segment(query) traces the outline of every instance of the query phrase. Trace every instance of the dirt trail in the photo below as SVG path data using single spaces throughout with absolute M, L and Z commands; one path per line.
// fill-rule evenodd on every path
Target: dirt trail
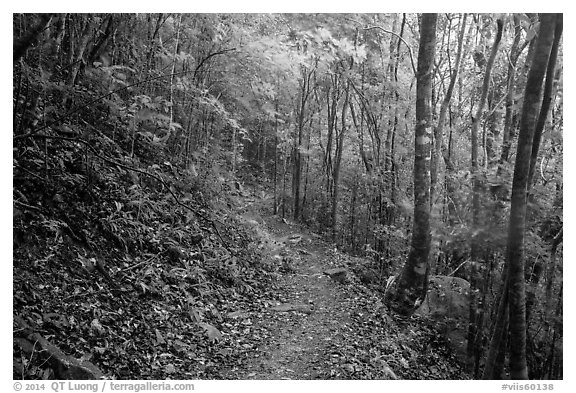
M 263 237 L 267 237 L 270 256 L 287 267 L 279 278 L 277 288 L 278 300 L 262 313 L 258 320 L 251 320 L 253 331 L 269 331 L 269 338 L 242 366 L 229 371 L 230 378 L 247 379 L 323 379 L 331 377 L 331 370 L 327 361 L 331 358 L 339 358 L 338 349 L 346 338 L 348 322 L 350 318 L 350 309 L 348 302 L 350 295 L 346 290 L 346 285 L 338 283 L 323 272 L 328 269 L 341 266 L 328 245 L 316 235 L 298 225 L 292 225 L 276 217 L 263 214 L 262 201 L 257 201 L 254 205 L 250 206 L 244 214 L 244 218 L 258 223 L 258 230 Z
M 401 379 L 464 379 L 468 378 L 436 329 L 421 318 L 397 318 L 390 315 L 382 302 L 382 294 L 373 287 L 367 287 L 352 272 L 369 262 L 334 250 L 331 245 L 305 227 L 283 220 L 271 214 L 271 200 L 263 195 L 254 198 L 244 197 L 239 203 L 243 221 L 254 229 L 255 236 L 260 237 L 264 254 L 263 262 L 272 263 L 277 280 L 250 304 L 244 304 L 226 316 L 235 320 L 226 324 L 227 336 L 245 350 L 236 353 L 224 369 L 219 368 L 219 378 L 248 380 L 289 379 L 307 380 L 316 379 L 353 379 L 376 380 Z M 343 283 L 328 276 L 324 271 L 342 267 L 347 269 L 347 279 Z
M 235 340 L 235 347 L 245 348 L 228 357 L 225 369 L 219 368 L 219 378 L 248 380 L 291 379 L 298 380 L 327 379 L 366 380 L 414 379 L 470 379 L 459 363 L 447 341 L 440 333 L 436 322 L 419 316 L 404 318 L 390 314 L 383 303 L 382 284 L 365 283 L 365 275 L 372 262 L 334 250 L 332 245 L 307 228 L 272 215 L 272 198 L 266 196 L 265 191 L 252 191 L 252 197 L 244 195 L 238 198 L 238 211 L 246 225 L 253 228 L 255 237 L 261 239 L 263 262 L 272 264 L 271 274 L 276 277 L 264 291 L 248 303 L 239 304 L 227 317 L 223 332 L 228 340 Z M 346 280 L 342 282 L 325 274 L 328 269 L 346 268 Z

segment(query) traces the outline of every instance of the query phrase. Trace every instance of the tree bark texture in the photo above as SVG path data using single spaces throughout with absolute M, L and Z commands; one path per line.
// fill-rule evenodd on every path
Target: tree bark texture
M 433 127 L 431 123 L 431 107 L 433 71 L 435 53 L 437 14 L 422 14 L 418 61 L 417 83 L 414 176 L 414 211 L 413 232 L 409 254 L 406 262 L 396 282 L 393 292 L 388 294 L 388 303 L 393 310 L 404 315 L 410 315 L 425 297 L 426 293 L 429 266 L 428 259 L 430 248 L 430 161 Z
M 339 190 L 339 184 L 341 165 L 344 143 L 346 132 L 346 112 L 348 108 L 349 94 L 349 85 L 347 85 L 345 89 L 345 96 L 341 114 L 341 127 L 340 132 L 337 136 L 335 158 L 333 172 L 333 184 L 334 190 L 332 196 L 332 207 L 331 216 L 332 220 L 331 224 L 332 228 L 332 238 L 335 243 L 337 239 L 338 206 Z
M 513 137 L 514 131 L 513 117 L 514 113 L 514 91 L 517 59 L 520 53 L 519 48 L 520 37 L 522 29 L 519 17 L 515 15 L 514 20 L 514 39 L 510 50 L 511 56 L 510 62 L 508 63 L 507 80 L 506 107 L 501 155 L 500 160 L 499 174 L 501 173 L 504 163 L 508 161 L 509 152 L 511 147 L 511 141 Z
M 293 192 L 293 208 L 294 206 L 293 215 L 294 220 L 299 220 L 301 212 L 300 196 L 301 192 L 301 180 L 302 164 L 301 151 L 303 136 L 305 121 L 305 112 L 306 106 L 311 90 L 311 78 L 313 74 L 314 70 L 308 71 L 305 67 L 302 70 L 302 80 L 300 90 L 300 95 L 297 110 L 297 134 L 295 137 L 293 152 L 293 182 L 292 186 Z
M 506 259 L 509 269 L 509 318 L 510 340 L 510 375 L 512 379 L 528 379 L 528 371 L 526 357 L 526 303 L 524 261 L 524 238 L 527 202 L 528 179 L 533 138 L 542 96 L 542 86 L 548 63 L 550 53 L 553 43 L 556 14 L 540 14 L 540 30 L 535 44 L 534 57 L 528 75 L 521 118 L 512 188 L 510 221 L 509 226 Z
M 562 14 L 557 14 L 557 18 L 555 28 L 553 45 L 552 46 L 547 68 L 542 103 L 534 134 L 528 182 L 528 190 L 529 192 L 533 182 L 534 174 L 542 135 L 553 97 L 552 91 L 557 57 L 561 37 L 563 28 L 563 18 Z
M 478 160 L 478 131 L 488 93 L 493 65 L 497 54 L 499 45 L 502 37 L 503 25 L 503 20 L 497 19 L 497 34 L 494 41 L 489 59 L 486 66 L 483 82 L 480 101 L 479 101 L 476 113 L 473 118 L 471 136 L 471 164 L 473 183 L 473 226 L 477 229 L 479 225 L 480 205 L 480 193 L 481 185 L 478 171 L 479 167 Z M 472 248 L 474 249 L 475 245 L 473 240 Z M 476 256 L 473 256 L 473 261 Z
M 505 337 L 506 332 L 508 313 L 508 276 L 507 269 L 504 269 L 502 286 L 500 292 L 497 309 L 496 320 L 492 328 L 492 334 L 483 372 L 482 379 L 487 380 L 499 379 L 497 373 L 497 367 L 498 355 Z

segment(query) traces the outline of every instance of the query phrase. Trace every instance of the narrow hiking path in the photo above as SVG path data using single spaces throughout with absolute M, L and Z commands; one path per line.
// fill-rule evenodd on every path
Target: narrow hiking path
M 329 246 L 300 227 L 283 222 L 274 217 L 266 217 L 263 221 L 265 230 L 274 244 L 278 245 L 280 253 L 272 256 L 283 265 L 284 274 L 279 279 L 277 290 L 281 295 L 275 305 L 271 305 L 263 318 L 254 322 L 257 328 L 261 325 L 271 331 L 273 339 L 266 345 L 260 348 L 261 355 L 246 363 L 236 377 L 243 379 L 313 379 L 326 377 L 326 370 L 323 364 L 327 357 L 337 357 L 337 348 L 341 346 L 345 335 L 342 331 L 350 320 L 350 310 L 347 304 L 347 295 L 340 285 L 325 274 L 325 270 L 335 267 L 338 263 L 330 253 Z
M 316 234 L 301 226 L 268 214 L 268 199 L 256 199 L 254 203 L 248 203 L 242 217 L 257 226 L 257 230 L 267 248 L 264 253 L 274 261 L 282 265 L 276 288 L 276 299 L 262 313 L 236 313 L 254 332 L 268 331 L 268 339 L 242 364 L 229 370 L 223 376 L 234 379 L 313 379 L 350 378 L 356 371 L 358 361 L 347 359 L 342 351 L 347 345 L 358 343 L 353 325 L 356 317 L 360 294 L 356 293 L 358 288 L 352 287 L 345 282 L 336 281 L 325 273 L 329 269 L 347 267 L 343 258 Z M 374 358 L 387 377 L 393 378 L 394 374 L 376 354 Z
M 260 197 L 245 198 L 239 211 L 243 220 L 251 225 L 262 242 L 264 257 L 271 263 L 280 265 L 276 282 L 267 295 L 268 301 L 260 302 L 260 306 L 249 310 L 239 310 L 228 315 L 249 339 L 243 357 L 239 357 L 236 364 L 219 371 L 223 379 L 269 380 L 276 379 L 461 379 L 465 376 L 433 329 L 422 329 L 421 320 L 397 320 L 389 315 L 381 300 L 381 294 L 363 285 L 353 273 L 353 267 L 364 261 L 339 252 L 306 227 L 272 215 L 272 199 L 261 192 Z M 332 268 L 346 268 L 347 273 L 345 282 L 339 282 L 324 273 Z

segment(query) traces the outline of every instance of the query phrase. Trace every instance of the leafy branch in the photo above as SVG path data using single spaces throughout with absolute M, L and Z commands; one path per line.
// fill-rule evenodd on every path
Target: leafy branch
M 227 244 L 221 235 L 214 221 L 209 217 L 181 202 L 177 196 L 166 182 L 161 177 L 144 170 L 127 165 L 114 160 L 99 153 L 88 141 L 78 138 L 59 136 L 55 136 L 43 134 L 37 134 L 32 137 L 42 139 L 53 139 L 80 143 L 87 147 L 96 157 L 111 165 L 117 166 L 121 168 L 148 176 L 158 181 L 166 188 L 173 198 L 176 204 L 198 216 L 211 224 L 222 243 L 227 246 Z
M 190 73 L 198 71 L 187 70 L 175 73 L 164 74 L 136 82 L 122 87 L 97 97 L 89 101 L 83 105 L 78 106 L 52 121 L 38 128 L 31 130 L 25 134 L 14 136 L 12 140 L 17 140 L 27 138 L 32 136 L 63 121 L 72 115 L 92 105 L 101 100 L 109 97 L 116 93 L 144 83 L 145 83 L 167 77 L 171 77 Z
M 367 31 L 377 29 L 389 34 L 391 34 L 395 36 L 404 43 L 405 46 L 407 47 L 411 63 L 411 66 L 415 76 L 416 74 L 417 76 L 417 72 L 414 60 L 413 52 L 411 46 L 407 43 L 405 39 L 398 34 L 392 31 L 387 30 L 379 26 L 372 26 L 368 27 L 365 27 L 363 30 Z
M 195 68 L 193 76 L 194 79 L 197 79 L 197 74 L 200 70 L 200 69 L 204 64 L 204 63 L 212 57 L 226 53 L 231 51 L 235 51 L 237 49 L 235 48 L 228 48 L 230 49 L 225 49 L 212 53 L 208 55 L 200 61 L 196 68 Z
M 372 30 L 377 29 L 388 34 L 394 35 L 396 37 L 407 47 L 411 63 L 411 65 L 414 75 L 417 75 L 417 72 L 414 60 L 413 52 L 411 47 L 402 36 L 392 31 L 382 28 L 384 27 L 376 26 L 368 26 L 363 28 L 364 31 L 368 31 Z M 358 24 L 362 23 L 358 21 L 353 19 L 347 18 L 346 19 L 348 20 Z

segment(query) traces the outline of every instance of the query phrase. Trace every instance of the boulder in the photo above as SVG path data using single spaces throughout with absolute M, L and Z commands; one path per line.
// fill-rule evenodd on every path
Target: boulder
M 426 298 L 419 308 L 416 312 L 417 314 L 430 316 L 436 319 L 441 319 L 445 317 L 452 318 L 462 318 L 467 319 L 469 310 L 469 300 L 468 295 L 470 288 L 470 283 L 462 278 L 449 276 L 439 276 L 431 276 L 429 280 L 429 288 Z
M 344 268 L 332 268 L 334 269 L 329 269 L 324 271 L 324 274 L 328 275 L 331 279 L 340 283 L 344 283 L 346 281 L 347 277 L 347 270 Z
M 375 269 L 365 264 L 360 264 L 353 265 L 352 270 L 361 282 L 366 285 L 380 285 L 381 281 L 381 274 Z
M 457 357 L 462 362 L 466 362 L 466 349 L 469 314 L 469 297 L 470 283 L 462 278 L 447 276 L 431 276 L 429 282 L 429 288 L 426 298 L 414 314 L 429 317 L 434 320 L 438 321 L 441 333 L 447 338 Z

